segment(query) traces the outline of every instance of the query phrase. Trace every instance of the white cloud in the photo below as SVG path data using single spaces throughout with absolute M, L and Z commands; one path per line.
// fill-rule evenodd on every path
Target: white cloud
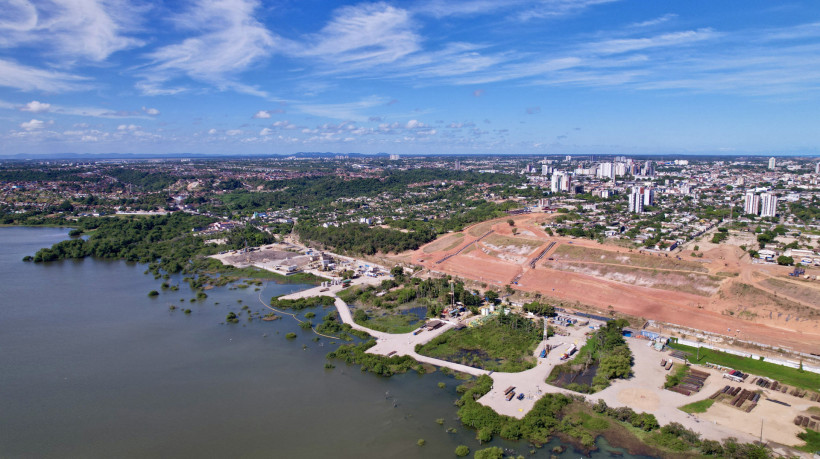
M 592 52 L 602 54 L 616 54 L 652 48 L 682 45 L 715 38 L 720 35 L 709 28 L 669 33 L 652 37 L 643 38 L 612 39 L 589 44 L 589 48 Z
M 155 108 L 148 108 L 144 106 L 143 105 L 142 110 L 145 114 L 146 114 L 150 116 L 156 116 L 160 114 L 159 110 Z
M 252 118 L 257 119 L 267 119 L 271 117 L 271 113 L 269 111 L 265 110 L 261 110 L 254 114 Z
M 42 129 L 47 123 L 41 120 L 31 119 L 30 121 L 21 123 L 19 127 L 27 131 L 30 131 Z
M 235 129 L 233 130 L 228 130 L 224 133 L 229 136 L 234 136 L 239 135 L 243 133 L 243 131 L 239 129 Z
M 217 129 L 213 128 L 212 128 L 208 130 L 208 134 L 210 135 L 214 135 L 218 133 Z
M 48 112 L 51 108 L 51 104 L 46 103 L 42 103 L 35 100 L 30 102 L 23 106 L 19 107 L 19 110 L 28 112 L 37 113 Z
M 333 19 L 319 33 L 309 37 L 307 45 L 291 44 L 288 51 L 292 54 L 305 57 L 317 57 L 333 65 L 344 65 L 344 70 L 355 68 L 365 68 L 396 61 L 420 49 L 421 38 L 415 33 L 411 15 L 407 10 L 394 7 L 384 3 L 377 3 L 343 7 L 335 11 Z
M 135 131 L 141 128 L 142 127 L 132 124 L 128 125 L 122 124 L 117 127 L 118 132 L 119 131 Z
M 177 16 L 176 21 L 182 28 L 200 33 L 179 43 L 161 47 L 147 56 L 153 61 L 143 72 L 144 81 L 140 87 L 146 93 L 162 92 L 164 83 L 181 75 L 210 83 L 221 89 L 231 88 L 241 92 L 265 95 L 261 90 L 234 81 L 235 74 L 247 69 L 271 54 L 278 40 L 253 16 L 260 2 L 253 0 L 198 0 L 191 10 Z M 176 88 L 170 91 L 180 91 Z
M 24 0 L 17 0 L 3 3 L 4 19 L 0 19 L 0 45 L 7 47 L 14 47 L 33 44 L 45 45 L 54 56 L 62 60 L 70 60 L 80 58 L 97 62 L 104 61 L 111 54 L 121 50 L 140 46 L 144 43 L 137 39 L 126 36 L 125 33 L 135 28 L 144 9 L 123 0 L 54 0 L 50 2 L 32 2 Z
M 362 113 L 364 110 L 385 104 L 386 99 L 378 97 L 372 96 L 355 102 L 334 104 L 305 104 L 295 105 L 295 108 L 304 113 L 312 115 L 340 120 L 347 120 L 365 122 L 370 117 Z
M 82 77 L 58 71 L 42 69 L 23 65 L 8 60 L 0 59 L 0 86 L 10 87 L 26 91 L 32 91 L 36 90 L 55 93 L 85 89 L 87 85 L 82 83 L 88 79 Z
M 298 127 L 289 121 L 287 120 L 283 120 L 285 121 L 277 121 L 271 124 L 274 128 L 275 127 L 283 129 L 297 129 Z
M 268 136 L 273 134 L 273 130 L 268 128 L 264 128 L 260 131 L 259 135 L 264 136 Z
M 631 27 L 639 28 L 644 27 L 650 27 L 658 25 L 669 21 L 676 18 L 677 14 L 670 13 L 659 17 L 649 20 L 632 24 Z
M 619 0 L 543 0 L 535 2 L 533 6 L 527 8 L 517 15 L 518 19 L 525 21 L 536 19 L 553 18 L 565 16 L 582 12 L 584 10 L 593 6 L 614 2 Z

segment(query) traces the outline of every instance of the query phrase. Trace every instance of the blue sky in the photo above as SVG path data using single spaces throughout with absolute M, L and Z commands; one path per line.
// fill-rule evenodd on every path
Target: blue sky
M 0 0 L 0 153 L 158 153 L 281 154 L 304 151 L 416 153 L 637 154 L 711 153 L 818 154 L 820 143 L 820 3 L 781 1 L 490 0 L 386 2 L 208 0 L 157 2 L 144 0 Z

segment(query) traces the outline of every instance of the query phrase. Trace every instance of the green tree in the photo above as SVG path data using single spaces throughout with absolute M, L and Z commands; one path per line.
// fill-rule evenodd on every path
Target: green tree
M 362 309 L 356 309 L 354 312 L 353 317 L 354 321 L 358 323 L 367 321 L 369 318 L 366 312 Z
M 779 265 L 793 265 L 794 261 L 792 257 L 781 255 L 776 260 Z
M 468 455 L 470 451 L 469 447 L 465 445 L 458 445 L 455 450 L 455 454 L 459 457 L 464 457 Z

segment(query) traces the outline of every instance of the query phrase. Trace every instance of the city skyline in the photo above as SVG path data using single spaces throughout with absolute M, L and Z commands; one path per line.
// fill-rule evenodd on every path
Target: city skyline
M 286 154 L 303 151 L 415 154 L 702 154 L 817 155 L 820 134 L 812 124 L 818 117 L 820 11 L 809 2 L 720 4 L 701 2 L 642 3 L 612 0 L 417 2 L 278 2 L 274 4 L 244 0 L 198 1 L 161 5 L 129 1 L 86 0 L 79 2 L 10 2 L 0 23 L 0 146 L 4 154 L 129 153 Z

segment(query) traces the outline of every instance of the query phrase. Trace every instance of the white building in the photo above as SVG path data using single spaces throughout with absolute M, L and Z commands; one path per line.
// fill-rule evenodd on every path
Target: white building
M 614 180 L 615 176 L 615 169 L 613 163 L 609 162 L 605 163 L 598 164 L 597 175 L 598 178 L 609 178 Z
M 816 165 L 815 169 L 815 173 L 818 174 L 820 174 L 820 163 L 819 161 Z
M 629 199 L 629 211 L 636 213 L 642 213 L 644 205 L 643 198 L 642 194 L 638 188 L 634 188 L 630 194 Z
M 655 197 L 655 190 L 652 188 L 645 188 L 643 194 L 643 205 L 645 206 L 649 206 L 654 205 Z
M 776 168 L 776 159 L 775 157 L 771 157 L 768 162 L 768 169 L 773 170 Z
M 571 177 L 567 172 L 554 172 L 551 178 L 551 190 L 553 193 L 562 192 L 569 192 L 571 184 Z
M 747 192 L 745 196 L 744 209 L 745 214 L 759 215 L 759 203 L 760 197 L 752 192 Z
M 625 176 L 627 173 L 627 167 L 626 163 L 620 162 L 619 162 L 615 164 L 615 176 Z
M 772 217 L 776 216 L 778 197 L 771 193 L 763 193 L 761 196 L 762 207 L 761 208 L 761 217 Z

